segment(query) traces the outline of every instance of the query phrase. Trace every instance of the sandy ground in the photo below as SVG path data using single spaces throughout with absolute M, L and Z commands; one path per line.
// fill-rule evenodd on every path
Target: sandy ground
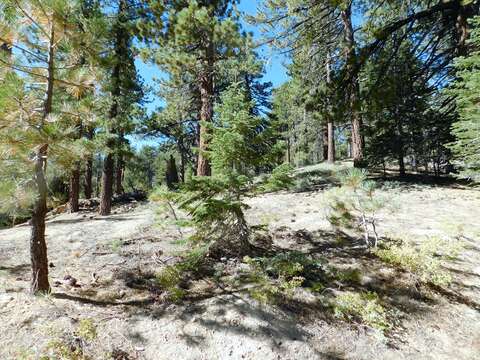
M 323 190 L 298 193 L 268 194 L 249 199 L 248 221 L 252 224 L 264 224 L 277 233 L 303 231 L 312 235 L 309 246 L 340 266 L 353 266 L 362 270 L 362 287 L 379 292 L 392 311 L 398 312 L 396 331 L 386 336 L 359 325 L 333 320 L 307 302 L 285 307 L 261 305 L 242 293 L 225 293 L 217 289 L 211 295 L 180 305 L 164 303 L 152 284 L 154 273 L 182 247 L 174 242 L 181 237 L 178 230 L 164 215 L 158 217 L 152 204 L 140 204 L 133 210 L 103 218 L 88 212 L 75 215 L 64 214 L 51 219 L 47 226 L 51 282 L 54 286 L 52 295 L 36 298 L 28 295 L 29 276 L 28 227 L 24 226 L 0 231 L 0 351 L 0 359 L 35 359 L 52 338 L 72 336 L 80 320 L 88 318 L 93 320 L 97 327 L 98 336 L 92 344 L 85 345 L 95 359 L 106 359 L 113 354 L 115 359 L 293 359 L 480 359 L 480 252 L 480 192 L 463 188 L 408 185 L 385 191 L 395 208 L 395 215 L 389 212 L 382 213 L 379 231 L 382 237 L 412 237 L 420 241 L 426 236 L 466 236 L 466 246 L 460 257 L 449 265 L 454 281 L 448 294 L 430 292 L 427 299 L 408 281 L 408 274 L 396 272 L 369 258 L 352 251 L 353 247 L 329 250 L 327 244 L 332 233 L 323 213 Z M 73 276 L 80 286 L 72 287 L 64 282 L 65 275 Z M 275 240 L 280 247 L 285 239 L 280 236 Z

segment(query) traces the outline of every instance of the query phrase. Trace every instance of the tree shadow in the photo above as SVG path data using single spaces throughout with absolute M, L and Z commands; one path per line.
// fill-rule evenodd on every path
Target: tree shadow
M 372 179 L 385 184 L 393 183 L 397 183 L 401 185 L 402 190 L 414 190 L 416 186 L 421 185 L 431 187 L 436 187 L 461 190 L 468 190 L 472 183 L 467 180 L 457 178 L 449 175 L 435 176 L 428 174 L 411 174 L 407 173 L 404 177 L 397 174 L 387 173 L 389 174 L 384 175 L 377 172 L 370 176 Z
M 19 264 L 21 265 L 5 266 L 0 266 L 0 271 L 5 271 L 9 273 L 10 275 L 14 276 L 18 276 L 23 275 L 29 271 L 31 266 L 30 264 Z
M 116 306 L 132 306 L 143 307 L 151 304 L 155 302 L 155 298 L 151 297 L 146 298 L 138 300 L 122 301 L 117 301 L 99 300 L 91 298 L 84 297 L 72 295 L 64 293 L 52 293 L 51 296 L 57 299 L 74 301 L 79 303 L 92 305 L 101 307 Z
M 48 226 L 49 225 L 68 224 L 76 224 L 84 222 L 94 221 L 98 221 L 117 222 L 134 220 L 138 218 L 139 217 L 126 216 L 110 215 L 112 216 L 98 217 L 96 216 L 92 218 L 92 217 L 79 218 L 69 219 L 54 219 L 47 221 Z

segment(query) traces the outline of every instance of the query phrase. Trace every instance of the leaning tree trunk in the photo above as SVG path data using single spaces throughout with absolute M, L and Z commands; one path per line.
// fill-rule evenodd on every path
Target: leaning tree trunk
M 114 163 L 114 155 L 110 153 L 105 156 L 103 167 L 101 197 L 99 213 L 103 216 L 109 215 L 111 212 L 112 201 L 113 191 L 113 185 Z
M 213 78 L 214 56 L 214 46 L 211 40 L 206 49 L 207 65 L 201 77 L 200 82 L 201 107 L 200 114 L 200 121 L 201 119 L 199 134 L 199 150 L 197 166 L 197 176 L 211 176 L 211 168 L 209 160 L 206 156 L 206 152 L 208 151 L 208 140 L 209 134 L 208 123 L 212 122 L 213 114 L 213 103 L 214 89 Z
M 343 22 L 345 35 L 345 48 L 346 64 L 345 79 L 348 81 L 347 88 L 349 104 L 351 112 L 352 154 L 355 168 L 363 166 L 364 152 L 364 143 L 362 133 L 362 119 L 360 111 L 360 95 L 358 77 L 356 73 L 357 57 L 356 50 L 356 46 L 351 16 L 351 3 L 346 9 L 341 12 L 341 17 Z
M 50 292 L 50 288 L 48 276 L 48 265 L 47 248 L 45 236 L 45 219 L 47 211 L 47 199 L 48 189 L 45 174 L 48 152 L 48 144 L 41 144 L 36 152 L 34 181 L 37 189 L 37 196 L 33 205 L 31 224 L 30 252 L 32 272 L 31 289 L 31 293 L 46 293 Z M 53 23 L 50 27 L 48 62 L 48 73 L 43 111 L 42 126 L 52 111 L 54 78 L 55 33 Z
M 80 183 L 80 164 L 77 163 L 72 171 L 70 178 L 69 185 L 69 201 L 68 206 L 70 213 L 74 213 L 79 211 L 79 205 Z

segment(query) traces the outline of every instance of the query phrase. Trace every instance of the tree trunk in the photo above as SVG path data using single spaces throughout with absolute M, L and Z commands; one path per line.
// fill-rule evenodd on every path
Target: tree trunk
M 93 192 L 92 178 L 93 176 L 93 154 L 89 154 L 87 158 L 85 166 L 85 173 L 84 194 L 86 199 L 91 199 Z M 90 127 L 87 131 L 86 136 L 88 140 L 92 140 L 93 138 L 94 133 L 94 129 Z
M 103 216 L 109 215 L 111 212 L 112 201 L 113 189 L 113 184 L 114 162 L 114 155 L 110 153 L 105 156 L 103 167 L 101 197 L 99 214 Z
M 326 126 L 322 128 L 322 139 L 323 159 L 325 162 L 328 158 L 328 126 Z
M 169 189 L 175 189 L 179 181 L 178 173 L 176 165 L 175 158 L 171 154 L 170 157 L 167 161 L 166 174 L 166 182 Z
M 399 160 L 399 173 L 400 177 L 405 177 L 406 174 L 405 165 L 403 153 L 402 151 L 399 155 L 398 162 Z
M 290 164 L 292 163 L 291 154 L 290 137 L 291 136 L 287 136 L 287 163 Z
M 333 122 L 330 117 L 329 120 L 327 124 L 328 132 L 328 137 L 327 135 L 328 141 L 328 150 L 327 159 L 328 163 L 332 163 L 332 165 L 335 161 L 335 149 L 334 130 L 334 126 Z
M 125 164 L 122 155 L 118 155 L 117 158 L 116 170 L 115 179 L 115 192 L 118 196 L 124 193 L 124 189 L 122 183 L 123 183 L 124 173 L 124 168 Z
M 47 211 L 47 198 L 48 190 L 45 175 L 48 151 L 48 144 L 41 144 L 36 152 L 34 180 L 37 188 L 37 196 L 34 203 L 31 221 L 30 253 L 32 270 L 31 289 L 31 293 L 46 293 L 50 292 L 50 288 L 48 276 L 48 265 L 47 248 L 45 236 L 45 219 Z M 48 62 L 48 73 L 44 103 L 43 110 L 42 126 L 52 111 L 54 78 L 55 33 L 53 23 L 50 27 Z
M 206 49 L 207 65 L 201 77 L 200 82 L 201 107 L 200 114 L 200 121 L 201 119 L 199 135 L 200 135 L 199 142 L 199 150 L 197 168 L 197 176 L 211 176 L 211 168 L 210 163 L 206 156 L 206 151 L 208 151 L 208 142 L 209 132 L 208 125 L 211 121 L 213 116 L 213 102 L 214 90 L 213 77 L 214 55 L 214 46 L 211 40 Z
M 363 167 L 364 151 L 364 145 L 362 133 L 362 119 L 360 111 L 360 95 L 358 77 L 356 73 L 356 66 L 357 62 L 356 47 L 351 17 L 351 3 L 347 8 L 341 12 L 341 15 L 344 26 L 345 38 L 345 47 L 346 65 L 345 78 L 347 81 L 347 90 L 349 103 L 351 112 L 352 154 L 355 167 Z
M 183 146 L 183 142 L 182 144 L 178 146 L 179 151 L 180 155 L 180 175 L 181 179 L 180 179 L 182 183 L 185 183 L 185 164 L 186 166 L 185 152 Z
M 69 185 L 69 202 L 68 206 L 70 213 L 74 213 L 79 211 L 79 204 L 80 182 L 80 165 L 77 163 L 72 171 L 70 178 Z
M 397 113 L 397 126 L 398 138 L 397 142 L 398 146 L 398 155 L 399 169 L 399 173 L 400 177 L 404 177 L 406 174 L 404 158 L 405 157 L 404 144 L 404 139 L 403 130 L 401 122 L 401 118 Z
M 105 216 L 111 214 L 112 198 L 113 194 L 114 170 L 115 163 L 114 158 L 114 150 L 116 145 L 118 144 L 116 140 L 110 139 L 107 144 L 107 153 L 104 159 L 102 178 L 102 183 L 100 205 L 99 211 L 100 215 Z M 109 113 L 109 118 L 108 131 L 111 133 L 115 133 L 116 127 L 115 121 L 117 118 L 119 110 L 119 97 L 121 94 L 121 64 L 118 60 L 113 67 L 111 76 L 112 82 L 112 88 L 111 92 L 112 98 L 112 102 Z M 121 27 L 118 27 L 115 36 L 115 55 L 117 59 L 121 59 L 126 47 L 125 38 L 125 34 L 121 31 Z M 125 0 L 119 1 L 118 15 L 122 14 L 125 10 L 127 5 Z
M 326 158 L 328 163 L 335 163 L 335 150 L 334 129 L 334 125 L 332 116 L 330 112 L 331 108 L 331 100 L 329 99 L 329 104 L 326 114 L 327 112 L 327 156 Z M 330 89 L 332 81 L 331 76 L 331 57 L 329 53 L 327 58 L 326 65 L 327 85 Z
M 31 289 L 31 293 L 48 293 L 50 289 L 48 277 L 48 267 L 47 248 L 45 236 L 45 218 L 47 211 L 47 186 L 44 172 L 45 168 L 48 145 L 46 144 L 40 147 L 36 154 L 35 171 L 35 181 L 38 193 L 33 208 L 31 223 L 30 251 L 32 272 Z

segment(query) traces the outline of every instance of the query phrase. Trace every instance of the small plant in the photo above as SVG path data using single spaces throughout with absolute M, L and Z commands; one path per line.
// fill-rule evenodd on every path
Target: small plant
M 58 330 L 51 328 L 45 330 L 53 336 L 54 336 L 47 344 L 41 355 L 37 358 L 41 360 L 62 359 L 67 360 L 88 360 L 92 359 L 87 353 L 86 349 L 97 339 L 97 327 L 91 318 L 86 318 L 79 321 L 78 325 L 75 331 L 73 332 L 58 333 Z
M 329 212 L 326 219 L 335 227 L 343 227 L 356 230 L 362 233 L 367 246 L 371 246 L 371 234 L 374 238 L 373 246 L 377 246 L 379 237 L 377 230 L 378 223 L 377 212 L 385 207 L 386 200 L 375 193 L 375 182 L 367 180 L 367 174 L 365 170 L 354 168 L 340 175 L 341 187 L 329 190 L 326 194 L 328 200 Z
M 39 356 L 40 360 L 62 359 L 69 360 L 89 360 L 89 358 L 83 354 L 83 352 L 80 348 L 73 346 L 65 341 L 61 339 L 54 339 L 49 341 L 46 347 L 47 354 Z
M 87 342 L 95 340 L 97 337 L 97 328 L 95 324 L 92 319 L 88 318 L 80 320 L 76 333 L 81 339 Z
M 295 181 L 293 176 L 293 172 L 294 168 L 288 163 L 285 163 L 278 166 L 273 170 L 271 174 L 267 179 L 265 183 L 261 187 L 262 192 L 273 192 L 289 188 L 294 185 Z
M 255 258 L 245 257 L 243 262 L 250 266 L 250 271 L 247 275 L 248 281 L 254 285 L 249 290 L 250 295 L 255 299 L 262 303 L 275 303 L 283 298 L 290 298 L 294 293 L 296 289 L 304 285 L 307 277 L 311 277 L 310 272 L 319 266 L 318 261 L 312 259 L 301 253 L 291 252 L 271 257 Z
M 380 303 L 378 296 L 375 292 L 368 292 L 360 293 L 346 292 L 336 297 L 334 301 L 334 311 L 336 316 L 346 319 L 359 321 L 366 325 L 378 330 L 382 331 L 386 330 L 390 327 L 384 307 Z
M 120 239 L 113 239 L 110 244 L 110 247 L 113 252 L 118 253 L 119 253 L 121 248 L 123 244 L 123 241 Z
M 311 190 L 314 184 L 312 178 L 308 177 L 301 177 L 295 181 L 294 188 L 295 191 L 298 192 L 302 192 Z
M 358 269 L 354 268 L 344 269 L 338 269 L 332 267 L 328 269 L 330 276 L 342 283 L 352 283 L 357 284 L 361 282 L 362 277 L 361 273 Z
M 382 249 L 375 250 L 376 255 L 386 263 L 402 267 L 418 277 L 422 282 L 430 282 L 438 286 L 447 286 L 452 280 L 450 274 L 441 268 L 445 260 L 457 257 L 461 249 L 461 243 L 457 241 L 456 242 L 444 240 L 437 237 L 431 237 L 422 242 L 421 246 L 417 246 L 411 241 L 404 241 L 399 245 L 392 245 Z
M 177 265 L 171 265 L 163 269 L 156 277 L 157 282 L 159 286 L 167 292 L 167 298 L 173 302 L 177 302 L 184 298 L 186 291 L 179 286 L 183 279 L 184 275 Z

